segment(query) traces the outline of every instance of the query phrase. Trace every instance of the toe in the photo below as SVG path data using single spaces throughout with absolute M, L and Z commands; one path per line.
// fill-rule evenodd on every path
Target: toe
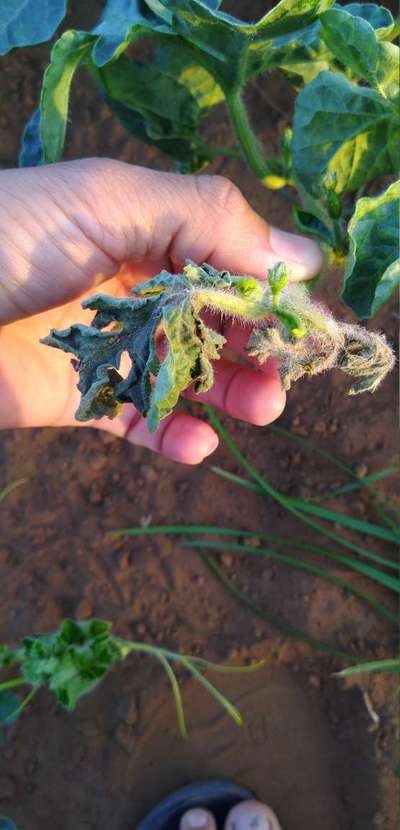
M 217 830 L 215 820 L 209 811 L 201 808 L 194 808 L 185 813 L 180 822 L 180 830 Z
M 225 830 L 281 830 L 280 824 L 272 810 L 266 806 L 256 801 L 244 801 L 233 808 L 228 815 L 225 825 Z

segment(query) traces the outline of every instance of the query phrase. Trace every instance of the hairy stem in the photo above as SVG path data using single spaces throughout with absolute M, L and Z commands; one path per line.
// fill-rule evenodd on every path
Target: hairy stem
M 205 308 L 209 308 L 219 313 L 226 313 L 234 317 L 240 317 L 241 319 L 250 321 L 258 319 L 263 319 L 272 309 L 272 303 L 267 301 L 262 285 L 260 282 L 260 291 L 254 291 L 252 296 L 239 296 L 230 292 L 210 289 L 201 289 L 195 291 L 196 303 L 199 309 Z

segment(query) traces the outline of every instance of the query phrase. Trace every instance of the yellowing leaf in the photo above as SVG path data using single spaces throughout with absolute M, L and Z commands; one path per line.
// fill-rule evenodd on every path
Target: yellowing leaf
M 348 227 L 350 242 L 350 251 L 344 278 L 343 300 L 362 318 L 372 317 L 395 290 L 400 283 L 399 239 L 400 233 L 400 181 L 393 183 L 381 196 L 359 199 L 356 205 L 355 211 Z
M 342 76 L 329 72 L 323 72 L 300 92 L 296 101 L 292 144 L 293 168 L 296 180 L 311 195 L 319 199 L 324 179 L 328 172 L 336 174 L 336 192 L 350 191 L 380 175 L 398 169 L 393 148 L 395 143 L 394 134 L 396 119 L 388 102 L 375 90 L 355 85 Z
M 51 61 L 45 72 L 40 99 L 40 133 L 43 150 L 43 157 L 45 162 L 57 162 L 61 156 L 64 145 L 67 120 L 68 116 L 69 91 L 73 76 L 77 68 L 89 55 L 93 39 L 89 33 L 70 30 L 64 33 L 54 46 L 51 53 Z

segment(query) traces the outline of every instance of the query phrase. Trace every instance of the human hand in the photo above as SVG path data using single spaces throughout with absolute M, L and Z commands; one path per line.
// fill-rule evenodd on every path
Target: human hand
M 199 263 L 206 261 L 218 268 L 265 278 L 268 267 L 284 259 L 292 279 L 312 278 L 321 268 L 322 256 L 315 242 L 271 227 L 253 211 L 233 183 L 219 176 L 183 176 L 153 171 L 106 159 L 92 159 L 23 170 L 8 170 L 0 172 L 0 326 L 0 426 L 78 426 L 73 416 L 78 404 L 77 375 L 65 355 L 38 342 L 52 328 L 61 329 L 79 321 L 90 323 L 92 312 L 82 310 L 80 302 L 102 283 L 102 291 L 118 296 L 127 295 L 133 285 L 158 273 L 161 269 L 178 270 L 188 257 Z M 282 412 L 285 402 L 276 365 L 270 361 L 261 369 L 234 362 L 232 355 L 245 356 L 244 347 L 249 333 L 233 323 L 223 326 L 228 350 L 215 367 L 216 384 L 207 394 L 195 395 L 188 390 L 186 397 L 209 402 L 233 417 L 260 425 L 268 424 Z M 128 404 L 119 417 L 86 423 L 150 448 L 182 463 L 199 463 L 217 447 L 218 437 L 207 423 L 177 410 L 164 420 L 155 434 L 149 433 L 144 418 Z

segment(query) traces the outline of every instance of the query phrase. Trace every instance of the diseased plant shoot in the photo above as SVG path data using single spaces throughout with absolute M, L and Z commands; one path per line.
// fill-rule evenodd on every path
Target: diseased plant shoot
M 249 355 L 254 356 L 262 363 L 272 355 L 279 360 L 284 389 L 306 374 L 315 374 L 336 366 L 352 378 L 350 394 L 374 391 L 393 365 L 393 354 L 384 336 L 363 329 L 359 326 L 336 322 L 330 313 L 314 302 L 303 284 L 289 284 L 285 265 L 281 262 L 269 272 L 269 279 L 263 282 L 249 276 L 231 276 L 227 271 L 218 271 L 206 264 L 198 266 L 189 261 L 179 276 L 164 271 L 133 289 L 134 297 L 120 298 L 99 294 L 84 301 L 83 306 L 96 311 L 91 327 L 78 324 L 61 331 L 54 330 L 41 342 L 74 354 L 73 366 L 79 371 L 81 399 L 75 418 L 82 421 L 117 415 L 124 403 L 130 402 L 147 418 L 149 429 L 156 430 L 161 420 L 173 410 L 181 393 L 192 384 L 197 394 L 212 388 L 214 377 L 212 361 L 219 358 L 225 342 L 223 335 L 206 325 L 200 314 L 205 310 L 216 312 L 253 325 L 247 348 Z M 157 334 L 161 322 L 167 344 L 164 356 L 160 357 L 157 350 Z M 127 351 L 133 363 L 125 379 L 119 371 L 122 356 Z

